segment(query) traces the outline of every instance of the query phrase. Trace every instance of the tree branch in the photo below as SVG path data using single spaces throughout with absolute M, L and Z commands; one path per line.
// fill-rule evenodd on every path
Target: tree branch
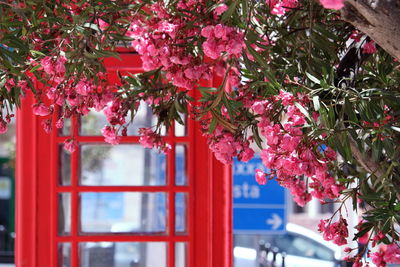
M 399 30 L 400 24 L 400 1 L 382 0 L 371 1 L 369 0 L 347 0 L 344 7 L 341 11 L 343 19 L 347 21 L 369 36 L 388 53 L 398 60 L 400 60 L 400 34 Z
M 370 159 L 365 159 L 358 147 L 355 141 L 350 137 L 349 136 L 350 147 L 355 159 L 356 159 L 359 164 L 368 172 L 378 177 L 384 176 L 384 172 L 380 167 L 377 162 L 374 161 Z

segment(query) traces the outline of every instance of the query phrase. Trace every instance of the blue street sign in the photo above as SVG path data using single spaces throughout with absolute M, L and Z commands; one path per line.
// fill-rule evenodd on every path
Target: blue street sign
M 286 196 L 285 189 L 278 184 L 275 179 L 267 182 L 267 185 L 259 185 L 255 180 L 255 170 L 258 169 L 266 170 L 260 158 L 256 156 L 247 163 L 241 162 L 235 159 L 233 167 L 233 178 L 234 182 L 233 189 L 233 217 L 234 233 L 281 233 L 285 231 L 287 221 L 286 210 Z

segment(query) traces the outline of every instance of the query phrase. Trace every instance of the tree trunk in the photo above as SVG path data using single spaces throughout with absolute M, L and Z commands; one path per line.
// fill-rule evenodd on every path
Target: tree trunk
M 373 39 L 376 43 L 395 58 L 400 61 L 400 0 L 347 0 L 345 3 L 345 7 L 341 10 L 343 19 L 350 23 Z

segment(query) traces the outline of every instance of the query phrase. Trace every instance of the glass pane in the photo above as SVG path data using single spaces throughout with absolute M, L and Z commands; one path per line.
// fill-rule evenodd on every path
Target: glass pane
M 96 193 L 98 192 L 80 193 L 80 199 L 81 203 L 80 207 L 81 229 L 82 233 L 166 233 L 166 219 L 167 215 L 166 208 L 166 193 L 116 192 Z
M 154 185 L 166 185 L 166 156 L 162 153 L 157 153 L 159 151 L 147 149 L 139 145 L 120 145 L 116 146 L 108 145 L 85 145 L 81 146 L 81 166 L 80 185 L 106 185 L 111 186 L 124 185 L 131 186 Z
M 63 186 L 67 186 L 71 185 L 71 157 L 69 153 L 63 148 L 63 145 L 60 145 L 59 148 L 59 184 Z
M 186 267 L 187 265 L 187 243 L 183 242 L 178 242 L 176 243 L 175 244 L 175 267 Z
M 109 125 L 106 117 L 103 112 L 98 112 L 92 109 L 89 114 L 81 118 L 80 135 L 85 136 L 101 136 L 101 130 L 104 126 Z M 139 128 L 145 128 L 155 126 L 157 122 L 156 116 L 153 116 L 151 109 L 145 102 L 141 102 L 132 124 L 131 123 L 127 129 L 127 135 L 133 136 L 137 136 Z M 127 121 L 129 121 L 131 116 L 129 112 L 126 118 Z
M 185 145 L 176 145 L 176 151 L 175 172 L 175 181 L 176 185 L 181 186 L 187 185 L 187 163 L 186 165 L 187 159 L 187 150 Z
M 176 193 L 175 198 L 175 231 L 178 233 L 182 233 L 180 234 L 186 233 L 187 229 L 187 193 Z
M 87 243 L 81 243 L 79 247 L 80 253 L 80 266 L 83 267 L 166 267 L 167 265 L 166 255 L 167 247 L 165 242 L 89 242 Z
M 64 124 L 63 128 L 58 129 L 58 135 L 63 136 L 70 136 L 71 134 L 71 119 L 69 118 L 64 118 L 63 123 Z
M 58 196 L 58 234 L 61 235 L 70 235 L 71 219 L 71 193 L 59 193 Z
M 184 123 L 184 125 L 183 125 L 176 121 L 175 124 L 175 136 L 179 137 L 186 136 L 187 134 L 187 118 L 185 114 L 183 114 L 179 113 L 179 114 L 181 118 Z
M 59 243 L 58 246 L 58 267 L 70 267 L 71 265 L 71 244 L 69 243 Z

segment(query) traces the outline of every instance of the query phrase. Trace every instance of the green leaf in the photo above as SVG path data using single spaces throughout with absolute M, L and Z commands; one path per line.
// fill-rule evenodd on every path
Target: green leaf
M 213 116 L 210 124 L 208 130 L 209 133 L 213 133 L 217 125 L 217 121 Z
M 239 2 L 238 0 L 234 0 L 229 6 L 228 10 L 224 12 L 221 18 L 221 22 L 224 22 L 228 20 L 233 14 L 237 6 L 237 5 Z
M 41 67 L 42 67 L 41 64 L 39 64 L 37 65 L 31 69 L 30 68 L 30 72 L 34 72 Z
M 46 55 L 43 53 L 39 51 L 33 50 L 28 51 L 33 55 L 36 55 L 45 57 Z
M 295 106 L 299 109 L 301 113 L 307 117 L 309 121 L 312 121 L 312 119 L 309 113 L 300 103 L 296 102 L 295 101 Z
M 84 26 L 83 27 L 89 28 L 94 30 L 98 32 L 102 32 L 101 31 L 98 25 L 96 24 L 90 23 L 86 23 L 82 25 Z
M 390 128 L 398 132 L 400 132 L 400 128 L 395 126 L 391 126 Z
M 320 84 L 320 80 L 314 76 L 307 72 L 305 73 L 308 78 L 313 82 L 317 84 Z
M 313 103 L 315 111 L 319 111 L 320 107 L 319 96 L 315 95 L 317 96 L 313 96 Z
M 396 211 L 400 211 L 400 203 L 397 203 L 394 207 L 395 212 Z

